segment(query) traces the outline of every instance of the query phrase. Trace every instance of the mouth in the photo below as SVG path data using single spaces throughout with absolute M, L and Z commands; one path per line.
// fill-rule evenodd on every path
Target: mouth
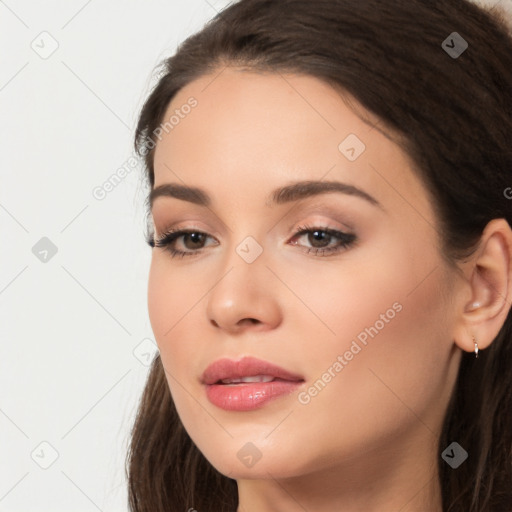
M 220 380 L 214 384 L 221 385 L 238 385 L 248 383 L 262 383 L 279 381 L 284 382 L 294 382 L 292 381 L 288 381 L 285 379 L 283 379 L 269 375 L 260 375 L 256 376 L 250 376 L 244 377 L 237 379 L 233 379 L 229 378 Z
M 205 386 L 207 399 L 219 408 L 230 411 L 250 411 L 261 407 L 266 403 L 277 398 L 286 396 L 296 390 L 304 382 L 304 378 L 271 363 L 253 358 L 246 357 L 238 361 L 223 359 L 216 361 L 205 370 L 202 377 L 202 382 Z
M 278 381 L 288 381 L 293 382 L 304 381 L 303 377 L 267 361 L 262 360 L 251 357 L 245 357 L 237 361 L 225 358 L 216 361 L 207 367 L 202 376 L 202 383 L 207 385 L 212 384 L 232 384 L 255 383 Z

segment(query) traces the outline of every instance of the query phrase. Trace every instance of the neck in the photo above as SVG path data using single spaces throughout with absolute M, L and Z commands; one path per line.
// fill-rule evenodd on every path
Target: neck
M 237 512 L 302 512 L 306 511 L 327 512 L 334 510 L 341 512 L 442 512 L 441 489 L 438 474 L 438 449 L 436 441 L 430 433 L 426 433 L 422 444 L 416 438 L 414 443 L 401 438 L 383 448 L 371 450 L 326 468 L 298 476 L 284 478 L 268 473 L 268 478 L 249 480 L 238 480 L 239 504 Z

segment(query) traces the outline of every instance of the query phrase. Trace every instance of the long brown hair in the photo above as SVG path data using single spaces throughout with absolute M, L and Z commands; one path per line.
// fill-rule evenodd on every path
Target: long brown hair
M 399 134 L 401 147 L 410 156 L 435 205 L 440 222 L 444 256 L 452 263 L 471 253 L 488 221 L 503 217 L 512 226 L 512 204 L 505 191 L 512 185 L 512 39 L 507 21 L 498 9 L 486 10 L 464 0 L 242 0 L 229 6 L 179 46 L 175 54 L 162 63 L 162 76 L 144 104 L 135 134 L 135 148 L 144 159 L 149 187 L 154 187 L 153 153 L 157 140 L 156 131 L 173 96 L 192 80 L 227 65 L 271 72 L 289 72 L 314 76 L 351 95 L 382 121 L 381 125 Z M 469 458 L 455 471 L 438 456 L 443 512 L 503 512 L 512 510 L 512 317 L 511 312 L 494 342 L 475 359 L 473 354 L 463 353 L 458 377 L 445 418 L 439 442 L 439 455 L 453 440 L 469 451 Z M 171 397 L 159 355 L 151 367 L 133 428 L 126 462 L 131 512 L 179 512 L 193 508 L 200 512 L 235 512 L 238 502 L 236 481 L 219 473 L 198 450 L 183 427 Z M 441 44 L 456 32 L 469 44 L 461 55 L 450 55 Z

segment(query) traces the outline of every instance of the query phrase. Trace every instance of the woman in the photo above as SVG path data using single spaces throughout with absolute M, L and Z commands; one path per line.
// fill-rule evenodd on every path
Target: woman
M 462 0 L 318 0 L 242 0 L 226 8 L 164 63 L 164 73 L 141 111 L 135 143 L 145 161 L 148 184 L 148 242 L 153 249 L 148 288 L 149 315 L 160 353 L 152 365 L 133 430 L 127 468 L 131 511 L 355 511 L 502 512 L 512 510 L 512 321 L 510 310 L 512 295 L 512 38 L 500 9 L 486 10 Z

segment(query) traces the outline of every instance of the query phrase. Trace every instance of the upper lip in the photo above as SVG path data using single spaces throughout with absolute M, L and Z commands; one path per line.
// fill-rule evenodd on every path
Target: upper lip
M 251 357 L 245 357 L 237 361 L 225 358 L 216 361 L 208 366 L 202 375 L 202 382 L 208 385 L 216 383 L 224 379 L 238 379 L 244 377 L 263 375 L 274 376 L 272 377 L 290 381 L 302 381 L 304 380 L 300 375 L 294 374 L 284 369 L 269 362 Z

